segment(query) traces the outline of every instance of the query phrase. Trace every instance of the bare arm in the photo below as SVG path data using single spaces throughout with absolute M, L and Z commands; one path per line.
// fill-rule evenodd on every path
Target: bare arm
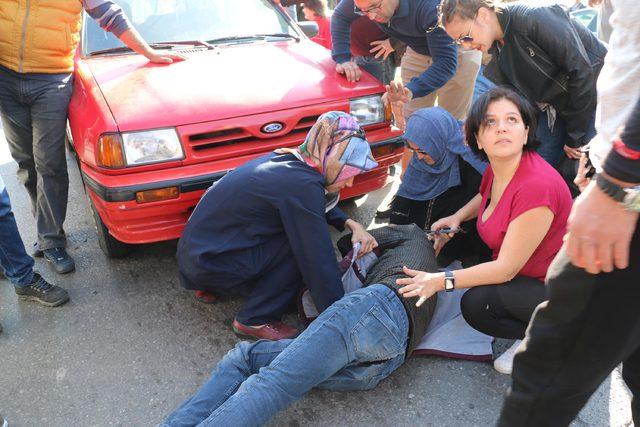
M 465 269 L 453 271 L 457 288 L 469 288 L 477 286 L 504 283 L 514 278 L 531 257 L 550 229 L 554 215 L 548 207 L 544 206 L 526 211 L 510 223 L 497 259 Z M 444 289 L 444 273 L 429 273 L 409 269 L 405 267 L 404 272 L 410 277 L 396 280 L 398 285 L 406 285 L 398 291 L 406 298 L 420 296 L 419 304 L 437 292 Z

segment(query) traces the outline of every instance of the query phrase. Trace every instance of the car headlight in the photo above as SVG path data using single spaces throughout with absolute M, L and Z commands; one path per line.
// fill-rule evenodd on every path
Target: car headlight
M 122 138 L 125 157 L 126 166 L 135 166 L 184 159 L 184 154 L 183 149 L 177 133 L 175 129 L 159 129 L 155 130 L 125 133 L 122 133 Z
M 381 95 L 374 95 L 365 97 L 357 98 L 350 100 L 350 113 L 358 122 L 362 126 L 385 122 L 385 117 L 386 117 L 384 105 L 383 104 Z

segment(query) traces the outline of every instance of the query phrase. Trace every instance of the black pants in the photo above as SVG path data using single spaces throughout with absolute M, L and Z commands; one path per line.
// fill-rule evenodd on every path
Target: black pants
M 512 280 L 504 284 L 496 285 L 479 286 L 468 290 L 463 296 L 461 302 L 461 312 L 467 323 L 477 330 L 491 336 L 508 339 L 521 339 L 525 336 L 525 332 L 534 311 L 537 306 L 547 299 L 547 289 L 543 282 L 533 278 L 521 276 L 517 276 Z
M 619 363 L 623 363 L 623 378 L 633 394 L 632 411 L 635 424 L 640 424 L 640 310 L 640 225 L 639 221 L 631 244 L 629 268 L 593 275 L 572 265 L 563 249 L 551 265 L 547 278 L 549 285 L 549 300 L 537 308 L 526 337 L 526 350 L 514 358 L 513 383 L 503 407 L 499 422 L 499 426 L 566 426 L 571 422 L 601 383 Z

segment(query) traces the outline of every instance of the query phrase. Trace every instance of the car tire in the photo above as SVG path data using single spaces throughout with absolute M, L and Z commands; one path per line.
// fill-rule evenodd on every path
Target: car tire
M 113 237 L 100 217 L 92 201 L 89 200 L 91 210 L 94 220 L 99 246 L 108 258 L 122 258 L 129 254 L 133 248 L 133 245 L 121 242 Z

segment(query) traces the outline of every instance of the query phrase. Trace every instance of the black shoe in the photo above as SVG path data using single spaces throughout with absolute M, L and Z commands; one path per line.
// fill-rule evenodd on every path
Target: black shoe
M 69 296 L 66 290 L 58 286 L 48 283 L 39 273 L 34 273 L 33 280 L 29 285 L 24 287 L 14 286 L 15 291 L 20 299 L 35 301 L 43 305 L 53 307 L 61 305 L 69 300 Z
M 388 208 L 379 209 L 376 211 L 375 218 L 380 219 L 386 219 L 390 218 L 392 210 L 391 207 L 386 207 Z
M 47 249 L 43 250 L 44 257 L 50 264 L 56 273 L 63 274 L 71 272 L 75 270 L 75 264 L 74 260 L 70 257 L 65 248 L 60 247 L 56 248 Z

